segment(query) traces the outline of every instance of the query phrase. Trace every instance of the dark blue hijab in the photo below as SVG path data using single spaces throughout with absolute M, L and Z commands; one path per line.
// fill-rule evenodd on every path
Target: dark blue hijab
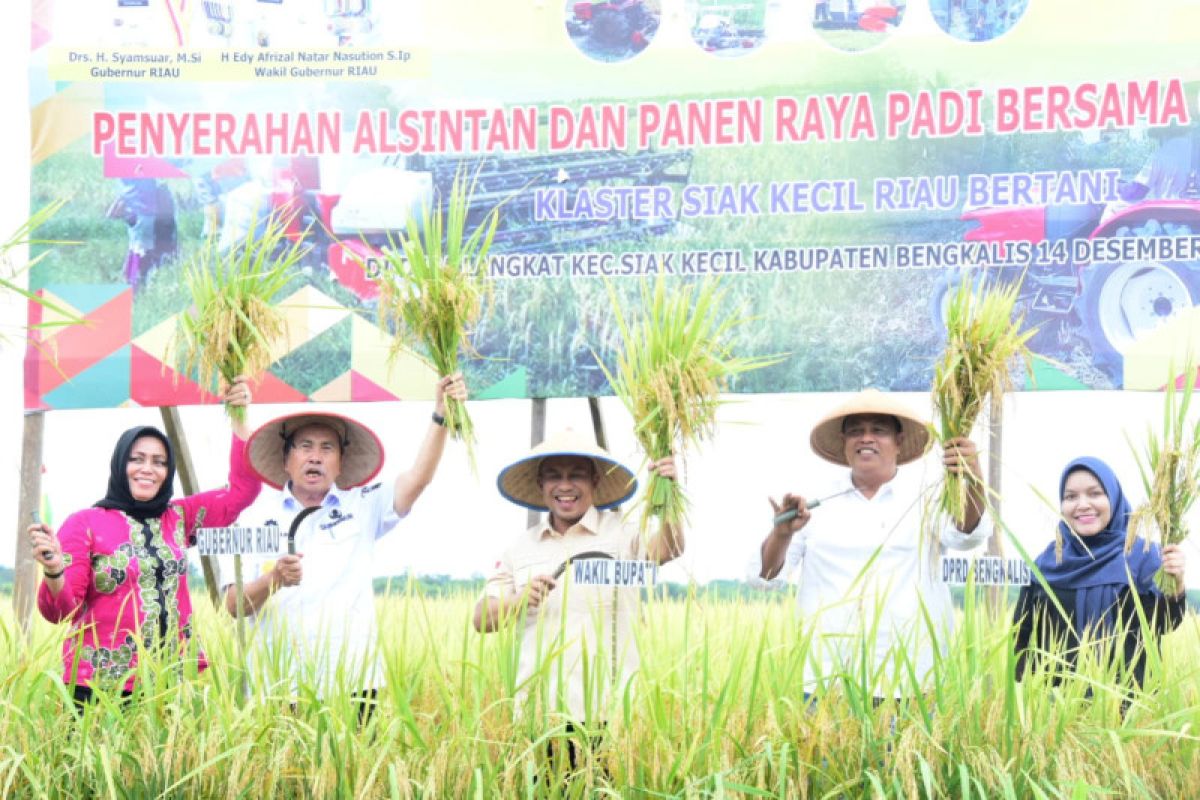
M 1138 537 L 1129 554 L 1123 552 L 1132 508 L 1111 468 L 1101 460 L 1082 456 L 1070 462 L 1065 468 L 1060 479 L 1059 498 L 1061 503 L 1068 477 L 1076 471 L 1085 470 L 1097 478 L 1107 495 L 1112 513 L 1108 528 L 1094 535 L 1085 537 L 1077 536 L 1063 520 L 1057 524 L 1063 543 L 1062 561 L 1057 560 L 1055 543 L 1051 543 L 1035 562 L 1051 588 L 1075 591 L 1075 628 L 1080 631 L 1101 621 L 1110 624 L 1115 620 L 1114 607 L 1121 590 L 1132 585 L 1133 590 L 1142 594 L 1154 592 L 1153 576 L 1161 565 L 1161 554 L 1157 544 L 1146 549 L 1146 542 Z

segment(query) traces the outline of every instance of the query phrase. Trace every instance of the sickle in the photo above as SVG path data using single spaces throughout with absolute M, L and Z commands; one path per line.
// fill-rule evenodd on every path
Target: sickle
M 823 503 L 834 498 L 856 491 L 856 486 L 851 488 L 826 497 L 814 500 L 806 504 L 807 509 L 811 510 L 817 508 Z M 795 519 L 798 515 L 798 508 L 793 508 L 782 512 L 774 517 L 773 525 L 779 525 Z
M 562 563 L 555 571 L 552 576 L 556 580 L 563 575 L 568 565 L 571 561 L 585 559 L 605 559 L 612 560 L 613 556 L 605 552 L 599 551 L 587 551 L 573 555 Z
M 313 506 L 304 509 L 296 515 L 291 524 L 287 534 L 288 554 L 292 555 L 296 553 L 295 541 L 295 537 L 301 523 L 308 517 L 322 509 L 322 506 Z

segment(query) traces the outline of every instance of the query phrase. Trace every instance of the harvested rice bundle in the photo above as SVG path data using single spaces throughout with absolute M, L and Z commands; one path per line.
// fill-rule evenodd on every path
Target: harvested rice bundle
M 719 396 L 735 375 L 779 362 L 777 357 L 746 358 L 733 356 L 731 342 L 733 330 L 751 320 L 739 313 L 720 314 L 724 294 L 715 282 L 707 282 L 697 291 L 689 284 L 669 292 L 661 275 L 652 286 L 641 284 L 641 318 L 628 321 L 622 310 L 623 301 L 610 283 L 607 290 L 623 344 L 612 371 L 596 356 L 616 395 L 621 399 L 635 421 L 635 436 L 649 459 L 656 461 L 713 435 Z M 656 515 L 664 524 L 675 525 L 685 520 L 687 500 L 679 483 L 652 473 L 643 500 L 642 530 L 646 529 L 649 518 Z
M 467 236 L 466 229 L 475 184 L 460 171 L 455 177 L 448 197 L 439 209 L 422 208 L 419 218 L 410 215 L 395 247 L 385 249 L 386 264 L 380 275 L 379 321 L 382 326 L 391 327 L 396 333 L 389 352 L 389 361 L 393 361 L 415 341 L 422 342 L 439 377 L 459 372 L 460 353 L 474 355 L 468 334 L 482 314 L 485 300 L 490 296 L 485 263 L 498 222 L 498 208 L 493 208 Z M 447 396 L 445 420 L 452 435 L 465 443 L 470 461 L 474 465 L 474 427 L 464 403 Z
M 1021 331 L 1023 318 L 1013 318 L 1019 282 L 999 286 L 991 285 L 977 289 L 978 282 L 967 276 L 949 302 L 946 318 L 946 343 L 944 352 L 936 365 L 932 394 L 940 425 L 938 432 L 941 441 L 969 436 L 983 408 L 987 406 L 992 395 L 1001 395 L 1012 387 L 1012 371 L 1018 359 L 1030 367 L 1032 356 L 1026 344 L 1035 331 Z M 940 501 L 941 508 L 957 521 L 965 518 L 968 505 L 969 477 L 982 481 L 982 476 L 968 476 L 947 472 Z
M 1131 444 L 1148 499 L 1131 515 L 1127 533 L 1126 552 L 1131 552 L 1137 532 L 1148 524 L 1157 528 L 1159 541 L 1163 546 L 1182 542 L 1189 535 L 1184 519 L 1200 493 L 1200 418 L 1188 425 L 1187 418 L 1194 389 L 1196 366 L 1189 361 L 1183 372 L 1187 382 L 1182 391 L 1178 390 L 1174 379 L 1168 381 L 1165 397 L 1162 435 L 1150 428 L 1142 454 Z M 1167 574 L 1160 569 L 1155 582 L 1165 595 L 1174 596 L 1182 590 L 1175 576 Z M 1151 537 L 1143 537 L 1148 545 Z
M 304 252 L 300 241 L 288 241 L 286 234 L 288 219 L 272 215 L 257 236 L 253 226 L 245 236 L 226 251 L 219 250 L 214 238 L 209 238 L 184 268 L 184 280 L 193 300 L 193 307 L 180 315 L 174 344 L 181 373 L 196 374 L 200 385 L 213 393 L 218 392 L 220 382 L 230 383 L 241 374 L 254 379 L 271 365 L 273 345 L 287 334 L 286 316 L 272 301 L 293 275 L 294 268 Z M 227 407 L 227 412 L 234 421 L 244 422 L 246 411 L 245 407 Z

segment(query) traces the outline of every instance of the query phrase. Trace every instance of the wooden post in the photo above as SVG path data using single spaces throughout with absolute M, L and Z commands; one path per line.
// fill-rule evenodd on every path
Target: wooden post
M 988 417 L 989 423 L 989 440 L 987 489 L 988 508 L 995 526 L 993 533 L 988 543 L 987 556 L 1004 557 L 1003 532 L 998 523 L 1001 511 L 1001 487 L 1003 428 L 1003 394 L 992 394 Z M 988 607 L 992 614 L 999 615 L 1004 611 L 1006 587 L 1000 586 L 991 586 L 987 594 Z
M 25 413 L 22 449 L 16 542 L 14 562 L 14 592 L 13 599 L 15 615 L 22 631 L 28 631 L 37 587 L 39 569 L 32 556 L 25 531 L 32 522 L 31 513 L 39 508 L 41 493 L 41 475 L 45 417 L 43 411 L 34 411 Z
M 611 604 L 612 612 L 610 621 L 610 647 L 612 655 L 611 662 L 611 679 L 610 690 L 615 691 L 618 678 L 618 642 L 617 637 L 619 596 L 618 587 L 614 583 Z M 598 398 L 594 396 L 588 396 L 588 403 L 594 435 L 597 443 L 603 449 L 608 450 L 606 433 Z
M 531 447 L 540 444 L 545 437 L 546 398 L 531 398 Z M 527 528 L 538 524 L 540 517 L 540 513 L 531 509 L 527 511 Z
M 187 440 L 180 419 L 177 407 L 164 405 L 160 410 L 164 426 L 175 453 L 176 468 L 185 495 L 197 494 L 199 490 Z M 214 606 L 220 609 L 220 603 L 213 557 L 205 555 L 200 557 L 203 574 L 210 599 Z
M 236 639 L 239 663 L 239 688 L 238 699 L 239 705 L 244 704 L 248 697 L 248 672 L 246 658 L 245 620 L 245 600 L 242 563 L 242 557 L 240 553 L 233 556 L 236 590 Z

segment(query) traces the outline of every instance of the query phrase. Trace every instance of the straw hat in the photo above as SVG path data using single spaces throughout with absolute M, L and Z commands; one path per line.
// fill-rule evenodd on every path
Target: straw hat
M 599 480 L 594 493 L 594 506 L 601 510 L 619 505 L 631 497 L 637 490 L 637 480 L 633 471 L 618 462 L 606 451 L 590 440 L 570 428 L 547 439 L 532 449 L 530 453 L 502 470 L 497 477 L 497 486 L 502 496 L 516 504 L 532 510 L 547 511 L 537 479 L 539 466 L 544 459 L 557 456 L 577 456 L 591 459 L 595 465 Z
M 364 484 L 376 476 L 382 467 L 384 456 L 383 447 L 378 437 L 364 425 L 341 415 L 329 413 L 299 413 L 280 417 L 266 423 L 253 432 L 247 445 L 247 454 L 252 468 L 264 482 L 279 490 L 289 479 L 285 469 L 284 447 L 288 437 L 307 425 L 317 424 L 334 430 L 342 441 L 341 470 L 336 482 L 337 486 L 343 490 Z
M 869 414 L 892 416 L 899 420 L 903 436 L 897 459 L 897 465 L 907 464 L 920 458 L 929 447 L 930 437 L 927 421 L 898 400 L 875 389 L 868 389 L 860 392 L 821 419 L 813 428 L 810 437 L 810 445 L 817 455 L 830 462 L 845 466 L 849 465 L 845 457 L 842 427 L 846 416 Z

